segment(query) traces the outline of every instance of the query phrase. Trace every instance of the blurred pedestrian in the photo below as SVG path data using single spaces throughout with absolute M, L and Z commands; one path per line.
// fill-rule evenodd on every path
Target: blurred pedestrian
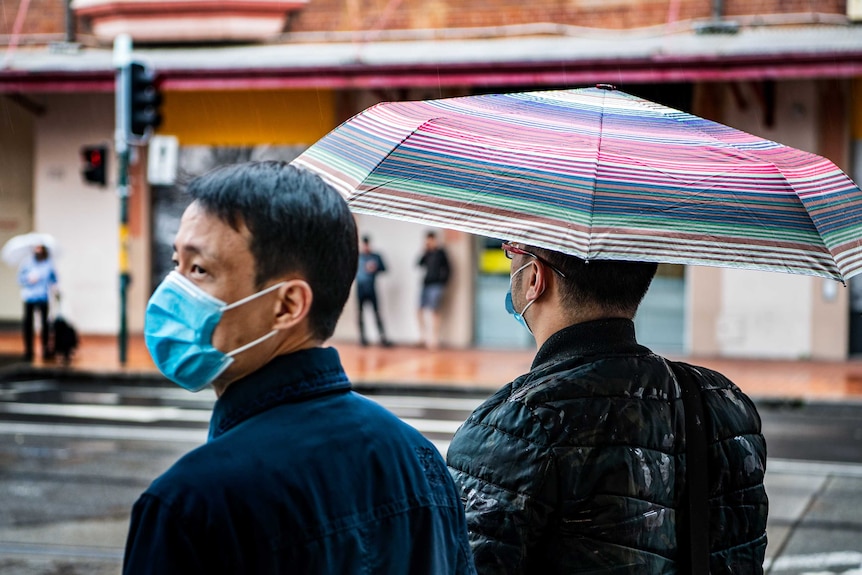
M 580 259 L 541 248 L 511 243 L 502 246 L 511 260 L 511 284 L 505 307 L 534 335 L 538 351 L 529 372 L 508 383 L 474 412 L 456 433 L 447 452 L 448 463 L 466 503 L 468 526 L 477 569 L 480 574 L 565 573 L 682 573 L 741 574 L 762 573 L 766 546 L 767 497 L 763 483 L 767 452 L 758 413 L 750 399 L 728 379 L 715 371 L 664 359 L 637 343 L 632 319 L 656 272 L 657 264 Z
M 358 271 L 356 277 L 356 290 L 358 301 L 358 320 L 361 346 L 367 346 L 368 342 L 365 332 L 363 313 L 366 304 L 370 305 L 374 314 L 381 344 L 387 347 L 391 345 L 386 336 L 382 320 L 380 315 L 376 290 L 376 275 L 387 270 L 381 256 L 372 250 L 370 237 L 366 235 L 362 239 L 362 243 L 359 255 Z
M 425 269 L 421 293 L 418 317 L 421 342 L 429 349 L 434 350 L 438 348 L 440 343 L 441 307 L 446 288 L 450 275 L 450 268 L 447 254 L 445 250 L 438 242 L 437 236 L 432 230 L 426 233 L 425 249 L 418 262 L 419 266 Z M 430 316 L 429 322 L 426 316 Z
M 77 330 L 69 319 L 69 315 L 64 310 L 67 306 L 64 299 L 62 302 L 58 293 L 55 299 L 56 305 L 56 311 L 54 320 L 52 325 L 53 339 L 53 352 L 61 361 L 64 365 L 68 365 L 80 342 Z
M 473 572 L 462 504 L 441 455 L 427 439 L 378 404 L 353 392 L 336 350 L 322 345 L 332 335 L 357 271 L 358 245 L 354 219 L 340 195 L 317 176 L 278 161 L 225 166 L 193 180 L 187 188 L 193 201 L 184 212 L 174 244 L 174 268 L 152 295 L 146 310 L 145 341 L 157 367 L 168 379 L 193 392 L 212 384 L 217 397 L 206 443 L 181 458 L 149 487 L 134 505 L 124 561 L 125 574 L 282 574 L 295 573 L 456 574 Z
M 53 358 L 53 350 L 51 345 L 50 326 L 48 312 L 50 299 L 57 286 L 57 276 L 48 250 L 45 245 L 38 245 L 33 248 L 32 256 L 26 259 L 21 265 L 18 272 L 18 281 L 24 306 L 24 316 L 22 330 L 25 350 L 24 355 L 24 361 L 32 361 L 34 357 L 35 314 L 38 312 L 40 319 L 40 328 L 41 350 L 43 360 L 49 360 Z

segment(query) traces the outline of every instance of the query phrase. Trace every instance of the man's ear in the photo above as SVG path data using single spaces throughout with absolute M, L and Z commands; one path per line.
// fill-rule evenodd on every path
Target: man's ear
M 279 295 L 276 302 L 275 317 L 273 329 L 283 330 L 294 327 L 305 320 L 309 314 L 313 299 L 313 293 L 311 287 L 305 280 L 299 279 L 286 280 L 286 284 L 282 286 L 275 292 Z
M 525 296 L 526 301 L 531 301 L 539 298 L 545 291 L 547 287 L 547 274 L 550 270 L 538 260 L 534 260 L 528 270 L 524 270 L 527 274 L 524 279 L 527 289 Z

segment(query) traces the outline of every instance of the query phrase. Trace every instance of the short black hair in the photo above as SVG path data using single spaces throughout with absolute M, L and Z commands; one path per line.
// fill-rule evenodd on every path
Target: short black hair
M 366 244 L 370 243 L 370 236 L 367 235 L 363 235 L 361 241 L 362 239 L 362 243 Z
M 301 170 L 284 162 L 267 161 L 236 164 L 218 168 L 193 180 L 188 187 L 189 194 L 204 209 L 237 230 L 244 224 L 249 229 L 251 237 L 249 247 L 255 261 L 255 279 L 258 289 L 271 279 L 292 272 L 302 273 L 314 293 L 308 320 L 313 334 L 321 340 L 328 339 L 332 334 L 346 302 L 358 263 L 357 233 L 354 219 L 346 203 L 337 191 L 312 172 Z
M 634 316 L 656 273 L 658 264 L 653 262 L 643 262 L 619 260 L 594 260 L 586 261 L 575 256 L 537 247 L 530 246 L 525 249 L 545 260 L 565 274 L 565 278 L 556 277 L 561 286 L 561 297 L 564 304 L 575 305 L 579 302 L 587 302 L 597 306 L 606 311 L 620 313 L 629 317 Z

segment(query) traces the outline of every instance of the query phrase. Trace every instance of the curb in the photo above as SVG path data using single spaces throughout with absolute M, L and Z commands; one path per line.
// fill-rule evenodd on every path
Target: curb
M 90 383 L 95 383 L 107 380 L 123 383 L 137 383 L 160 386 L 172 386 L 173 384 L 158 372 L 148 370 L 124 371 L 100 371 L 58 366 L 33 366 L 19 361 L 3 366 L 0 362 L 0 383 L 15 381 L 30 381 L 37 379 L 75 380 Z M 409 395 L 458 396 L 492 396 L 506 381 L 497 386 L 477 385 L 473 383 L 455 383 L 443 384 L 412 382 L 384 381 L 369 381 L 352 379 L 353 390 L 371 394 L 381 394 L 397 388 L 401 394 Z M 807 406 L 822 405 L 844 405 L 850 407 L 862 407 L 862 398 L 848 397 L 829 397 L 817 398 L 798 396 L 769 396 L 748 394 L 752 401 L 761 409 L 800 409 Z

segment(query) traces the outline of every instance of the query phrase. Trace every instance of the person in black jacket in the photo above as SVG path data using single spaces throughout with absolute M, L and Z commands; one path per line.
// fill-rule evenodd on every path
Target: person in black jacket
M 421 338 L 424 346 L 433 351 L 439 347 L 440 337 L 441 315 L 440 311 L 446 286 L 450 276 L 450 268 L 447 254 L 443 247 L 439 245 L 436 235 L 432 230 L 426 234 L 425 250 L 420 259 L 418 265 L 425 268 L 425 274 L 423 280 L 418 316 Z M 430 315 L 430 327 L 426 322 L 426 313 Z
M 691 568 L 697 555 L 712 574 L 761 574 L 765 554 L 768 502 L 763 483 L 767 450 L 756 407 L 740 389 L 716 371 L 667 360 L 637 343 L 632 319 L 656 272 L 657 264 L 595 260 L 589 262 L 544 249 L 510 243 L 503 246 L 511 260 L 512 280 L 506 308 L 534 334 L 538 349 L 530 371 L 503 387 L 474 412 L 454 435 L 446 459 L 465 503 L 471 546 L 479 574 L 676 573 L 707 572 Z M 698 470 L 706 473 L 702 501 L 705 513 L 696 517 L 688 512 L 688 493 L 698 482 L 687 479 Z M 687 407 L 692 396 L 701 401 L 703 433 L 686 434 Z M 702 554 L 692 554 L 689 533 L 706 533 Z M 688 445 L 695 445 L 695 436 L 705 437 L 704 449 L 687 454 Z M 702 455 L 701 467 L 686 464 Z M 683 399 L 682 388 L 696 390 Z

